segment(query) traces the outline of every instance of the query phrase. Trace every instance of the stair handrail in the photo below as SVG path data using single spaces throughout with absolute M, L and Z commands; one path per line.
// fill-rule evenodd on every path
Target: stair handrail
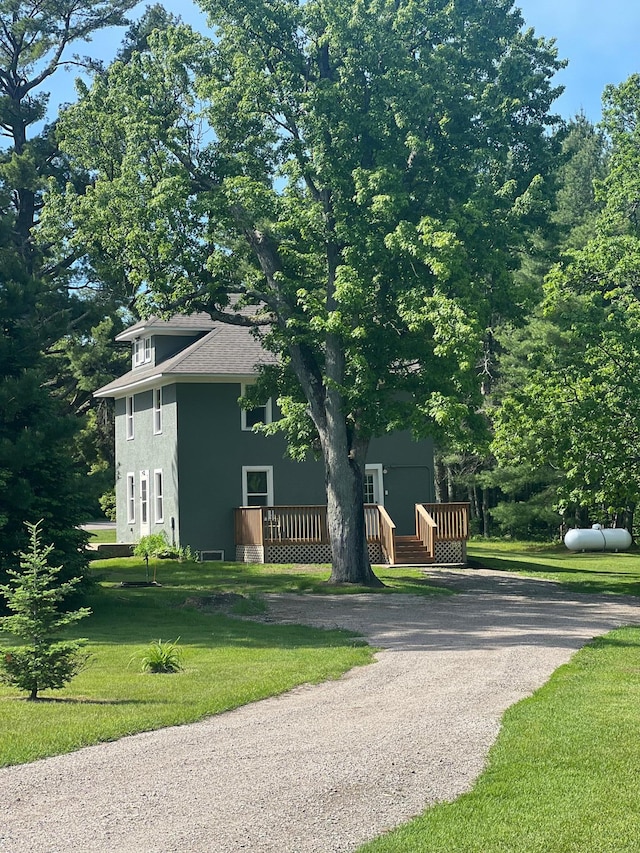
M 395 565 L 396 558 L 395 549 L 395 524 L 386 510 L 383 506 L 378 505 L 379 528 L 380 542 L 383 552 L 391 566 Z
M 416 526 L 416 535 L 426 549 L 430 557 L 434 559 L 435 553 L 435 533 L 437 526 L 436 522 L 422 504 L 415 504 Z
M 437 527 L 435 537 L 436 541 L 466 541 L 469 537 L 469 514 L 470 506 L 468 502 L 452 502 L 450 503 L 440 503 L 424 504 L 425 509 L 435 520 Z

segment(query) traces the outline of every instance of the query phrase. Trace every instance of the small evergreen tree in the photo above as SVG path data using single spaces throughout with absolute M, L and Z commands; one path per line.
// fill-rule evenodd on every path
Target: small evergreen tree
M 6 683 L 29 692 L 29 699 L 36 700 L 41 689 L 59 689 L 74 677 L 86 662 L 86 657 L 80 650 L 86 640 L 54 640 L 55 635 L 68 626 L 90 614 L 90 610 L 86 607 L 67 612 L 59 610 L 59 604 L 80 581 L 77 577 L 60 584 L 57 577 L 62 567 L 52 567 L 47 563 L 54 546 L 42 546 L 40 539 L 41 530 L 38 524 L 26 524 L 30 539 L 29 551 L 20 553 L 20 571 L 9 570 L 10 582 L 0 586 L 0 591 L 5 596 L 11 615 L 0 617 L 0 629 L 24 641 L 23 645 L 13 648 L 0 648 L 0 679 Z

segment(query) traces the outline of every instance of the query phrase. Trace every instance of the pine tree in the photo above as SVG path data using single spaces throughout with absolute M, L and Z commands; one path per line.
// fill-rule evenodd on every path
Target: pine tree
M 40 690 L 61 688 L 76 675 L 86 662 L 87 656 L 80 651 L 86 640 L 56 640 L 55 636 L 68 626 L 90 614 L 90 610 L 84 607 L 74 611 L 64 612 L 59 609 L 60 604 L 80 581 L 76 578 L 60 583 L 58 576 L 62 567 L 53 567 L 47 563 L 54 546 L 41 546 L 41 523 L 27 524 L 30 540 L 30 550 L 20 553 L 20 571 L 9 570 L 10 582 L 0 586 L 12 615 L 0 617 L 0 628 L 25 642 L 17 648 L 0 648 L 0 680 L 28 692 L 30 701 L 37 699 Z

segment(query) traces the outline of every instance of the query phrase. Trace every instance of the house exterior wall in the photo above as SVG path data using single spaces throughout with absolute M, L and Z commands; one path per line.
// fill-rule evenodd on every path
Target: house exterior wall
M 433 446 L 431 440 L 415 441 L 407 430 L 371 440 L 366 464 L 382 463 L 383 469 L 384 506 L 396 525 L 396 534 L 401 535 L 409 535 L 415 533 L 415 504 L 432 502 L 434 498 L 433 457 Z
M 147 391 L 134 395 L 134 437 L 128 440 L 126 436 L 126 398 L 116 399 L 115 406 L 116 474 L 117 542 L 134 543 L 141 539 L 140 476 L 142 471 L 148 471 L 148 501 L 149 533 L 166 532 L 169 542 L 179 540 L 177 444 L 176 440 L 177 428 L 176 384 L 162 388 L 162 433 L 154 434 L 153 391 Z M 156 486 L 155 471 L 161 471 L 163 484 L 163 522 L 158 522 L 156 515 Z M 128 474 L 133 474 L 135 485 L 135 520 L 131 524 L 128 519 Z
M 242 386 L 232 383 L 189 384 L 177 385 L 177 401 L 179 413 L 178 455 L 180 490 L 180 543 L 196 550 L 224 550 L 225 559 L 232 559 L 235 552 L 233 533 L 233 508 L 243 504 L 242 481 L 242 466 L 273 466 L 273 504 L 278 505 L 326 504 L 323 463 L 312 459 L 298 463 L 285 456 L 286 443 L 283 436 L 265 436 L 241 429 L 241 411 L 237 403 Z M 431 441 L 414 442 L 408 433 L 397 433 L 372 441 L 368 461 L 383 466 L 384 504 L 396 524 L 398 534 L 415 533 L 415 503 L 433 501 L 433 457 Z
M 162 433 L 154 434 L 153 391 L 134 394 L 134 438 L 126 440 L 126 398 L 116 399 L 116 463 L 117 541 L 135 544 L 143 534 L 140 524 L 140 476 L 142 471 L 148 471 L 148 528 L 150 533 L 164 531 L 170 542 L 200 551 L 224 551 L 225 559 L 235 559 L 233 508 L 243 505 L 243 467 L 273 467 L 273 503 L 277 505 L 305 505 L 326 503 L 323 464 L 313 459 L 298 463 L 286 457 L 286 444 L 283 436 L 266 436 L 241 429 L 240 383 L 174 383 L 162 388 Z M 379 465 L 383 471 L 383 502 L 401 535 L 415 532 L 414 504 L 433 501 L 433 462 L 431 441 L 413 441 L 409 433 L 394 433 L 371 442 L 367 463 Z M 155 470 L 163 471 L 163 521 L 156 521 Z M 135 521 L 128 521 L 128 477 L 131 473 L 135 479 Z
M 180 544 L 199 550 L 224 550 L 225 559 L 235 559 L 233 508 L 243 505 L 242 466 L 273 466 L 274 504 L 323 504 L 325 500 L 323 472 L 320 465 L 313 461 L 299 463 L 284 457 L 285 443 L 281 436 L 269 437 L 241 429 L 241 410 L 238 403 L 242 388 L 238 383 L 179 384 L 177 397 L 180 415 L 178 447 L 181 499 Z

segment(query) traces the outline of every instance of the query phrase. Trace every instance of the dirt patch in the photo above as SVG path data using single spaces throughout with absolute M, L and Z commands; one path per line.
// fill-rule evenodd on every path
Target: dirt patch
M 230 610 L 241 602 L 247 601 L 246 597 L 240 594 L 234 593 L 213 593 L 215 594 L 200 596 L 193 596 L 186 599 L 181 607 L 192 607 L 202 611 L 209 612 L 213 611 L 217 612 Z

